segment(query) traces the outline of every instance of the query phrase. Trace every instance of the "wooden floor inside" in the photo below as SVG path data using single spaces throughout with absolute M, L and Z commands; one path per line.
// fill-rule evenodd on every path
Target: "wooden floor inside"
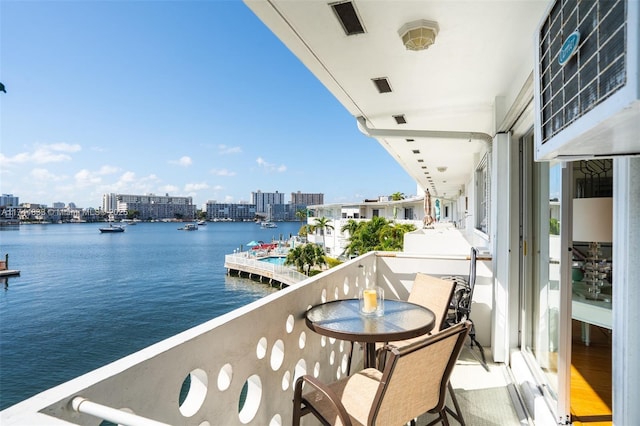
M 612 359 L 611 355 L 612 347 L 610 330 L 590 325 L 590 345 L 586 347 L 581 338 L 581 323 L 574 320 L 573 325 L 571 380 L 571 407 L 573 426 L 596 426 L 612 424 Z

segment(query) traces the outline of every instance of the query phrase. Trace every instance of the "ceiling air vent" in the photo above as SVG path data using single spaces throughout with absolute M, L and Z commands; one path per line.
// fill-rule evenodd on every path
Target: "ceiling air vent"
M 406 124 L 406 120 L 404 116 L 405 115 L 394 115 L 393 117 L 397 124 Z
M 331 5 L 332 8 L 347 35 L 363 34 L 365 31 L 352 2 L 347 2 L 335 3 Z
M 373 82 L 380 94 L 381 93 L 388 93 L 392 92 L 389 82 L 387 78 L 376 78 L 371 80 L 373 81 Z
M 638 53 L 640 5 L 637 1 L 619 0 L 573 1 L 557 0 L 550 6 L 537 31 L 537 63 L 535 68 L 536 134 L 536 159 L 551 159 L 567 155 L 619 155 L 640 151 L 640 144 L 637 135 L 640 130 L 640 111 L 638 73 Z

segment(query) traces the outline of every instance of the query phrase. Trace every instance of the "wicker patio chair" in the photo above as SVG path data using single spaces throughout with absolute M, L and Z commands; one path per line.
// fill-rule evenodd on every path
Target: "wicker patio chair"
M 385 348 L 389 353 L 383 372 L 373 368 L 369 368 L 331 384 L 324 384 L 312 376 L 304 375 L 296 381 L 294 393 L 292 426 L 298 426 L 302 416 L 311 413 L 325 425 L 382 425 L 386 426 L 403 425 L 426 413 L 434 413 L 439 416 L 428 425 L 440 422 L 448 426 L 448 418 L 445 403 L 446 390 L 452 372 L 470 328 L 470 323 L 464 322 L 400 349 L 390 345 Z M 302 392 L 304 383 L 308 389 L 304 396 Z

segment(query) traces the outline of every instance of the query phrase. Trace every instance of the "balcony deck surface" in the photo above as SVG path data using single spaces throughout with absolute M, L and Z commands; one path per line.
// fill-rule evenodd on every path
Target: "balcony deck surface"
M 470 349 L 467 343 L 453 371 L 451 381 L 466 424 L 470 426 L 507 426 L 528 425 L 529 423 L 524 415 L 520 418 L 510 395 L 509 387 L 510 381 L 508 377 L 507 368 L 504 364 L 491 362 L 490 348 L 484 348 L 488 363 L 489 371 L 487 372 L 474 355 L 480 356 L 477 348 Z M 427 414 L 420 417 L 417 422 L 417 426 L 427 425 L 435 416 Z M 458 425 L 454 418 L 449 417 L 450 425 Z M 447 406 L 453 409 L 453 404 L 449 397 Z

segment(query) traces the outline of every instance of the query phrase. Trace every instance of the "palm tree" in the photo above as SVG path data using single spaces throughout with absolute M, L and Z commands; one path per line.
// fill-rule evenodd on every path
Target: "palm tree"
M 396 192 L 392 194 L 391 195 L 390 197 L 392 201 L 399 201 L 405 199 L 405 194 L 401 192 Z
M 348 233 L 350 237 L 354 235 L 363 222 L 358 222 L 353 219 L 349 219 L 348 222 L 343 225 L 340 231 L 343 233 L 348 232 Z
M 345 254 L 350 255 L 359 255 L 373 250 L 396 251 L 402 250 L 403 246 L 403 237 L 405 233 L 415 230 L 415 226 L 411 224 L 395 224 L 381 217 L 375 217 L 371 220 L 363 223 L 350 235 L 349 242 L 345 250 Z
M 315 222 L 312 226 L 312 230 L 315 232 L 316 230 L 320 230 L 322 232 L 323 242 L 323 249 L 325 246 L 325 230 L 328 229 L 334 230 L 334 226 L 329 223 L 331 220 L 325 217 L 320 217 L 322 218 L 315 218 Z
M 302 209 L 297 211 L 296 210 L 295 216 L 300 220 L 301 224 L 305 224 L 303 223 L 306 222 L 308 215 L 309 212 L 308 209 Z
M 326 261 L 324 257 L 324 252 L 323 248 L 316 244 L 309 243 L 296 247 L 290 250 L 285 261 L 285 265 L 294 265 L 300 273 L 301 272 L 310 275 L 312 268 L 317 265 L 326 265 Z

